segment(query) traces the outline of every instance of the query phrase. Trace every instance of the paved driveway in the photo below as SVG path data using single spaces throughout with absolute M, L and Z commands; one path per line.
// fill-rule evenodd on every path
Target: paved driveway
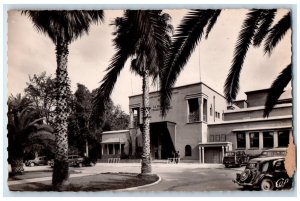
M 137 192 L 146 191 L 164 192 L 168 191 L 179 192 L 177 191 L 190 192 L 217 191 L 227 191 L 238 190 L 242 189 L 232 182 L 237 172 L 241 172 L 243 168 L 224 168 L 223 165 L 209 164 L 185 163 L 173 164 L 152 163 L 153 173 L 157 174 L 161 177 L 161 181 L 157 184 L 150 186 L 127 190 L 125 191 L 133 191 Z M 128 163 L 110 164 L 98 163 L 95 167 L 69 168 L 73 171 L 80 172 L 74 176 L 81 176 L 97 174 L 107 172 L 125 172 L 140 173 L 141 169 L 141 165 L 138 163 Z M 24 171 L 36 171 L 40 172 L 44 170 L 44 176 L 40 174 L 38 180 L 51 180 L 51 168 L 46 166 L 41 166 L 37 167 L 26 167 Z M 19 182 L 26 183 L 26 181 L 17 181 Z
M 242 189 L 232 182 L 235 177 L 237 172 L 242 172 L 243 168 L 225 168 L 221 165 L 210 165 L 194 164 L 182 163 L 180 164 L 152 164 L 153 173 L 157 174 L 161 177 L 161 181 L 157 184 L 151 186 L 145 187 L 141 187 L 137 189 L 132 189 L 129 191 L 163 191 L 161 192 L 170 191 L 198 192 L 209 191 L 227 191 L 238 190 Z M 86 168 L 82 171 L 88 173 L 95 172 L 129 172 L 140 173 L 140 164 L 97 164 L 97 166 L 90 168 Z

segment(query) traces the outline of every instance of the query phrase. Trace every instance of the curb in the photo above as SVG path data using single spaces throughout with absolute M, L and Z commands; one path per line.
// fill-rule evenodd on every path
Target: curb
M 132 187 L 121 189 L 113 190 L 113 192 L 117 192 L 131 190 L 137 190 L 141 188 L 148 187 L 158 184 L 161 180 L 161 178 L 158 174 L 157 177 L 158 175 L 158 180 L 152 183 L 140 186 Z

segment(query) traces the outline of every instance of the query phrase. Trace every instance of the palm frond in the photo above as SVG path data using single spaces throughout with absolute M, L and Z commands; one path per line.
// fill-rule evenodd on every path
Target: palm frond
M 263 40 L 268 33 L 270 27 L 273 21 L 277 11 L 276 9 L 270 9 L 266 10 L 263 10 L 259 21 L 258 28 L 253 38 L 253 46 L 259 47 L 261 44 Z
M 205 38 L 207 39 L 210 32 L 214 26 L 218 18 L 221 13 L 221 9 L 216 9 L 214 13 L 210 19 L 206 30 L 206 34 Z
M 265 52 L 266 53 L 271 54 L 271 53 L 274 48 L 284 36 L 286 33 L 291 27 L 291 14 L 289 11 L 284 17 L 279 20 L 277 24 L 272 27 L 268 36 L 267 37 L 264 48 Z
M 268 93 L 268 94 L 265 105 L 264 113 L 264 117 L 268 117 L 273 108 L 276 104 L 280 96 L 284 91 L 284 89 L 292 79 L 292 66 L 290 63 L 279 75 L 276 79 L 272 84 Z
M 251 43 L 253 37 L 257 28 L 258 20 L 260 16 L 262 11 L 258 9 L 253 9 L 248 13 L 246 18 L 244 22 L 243 23 L 242 28 L 239 34 L 238 40 L 237 40 L 234 52 L 234 56 L 230 70 L 228 75 L 227 76 L 224 87 L 224 93 L 228 103 L 235 99 L 239 89 L 239 78 L 246 54 Z
M 103 21 L 104 16 L 102 10 L 96 11 L 72 10 L 60 10 L 62 11 L 46 10 L 35 11 L 33 10 L 27 10 L 21 12 L 26 15 L 31 19 L 33 23 L 35 28 L 39 31 L 48 35 L 56 45 L 58 38 L 62 38 L 66 41 L 70 42 L 76 39 L 85 33 L 88 33 L 91 23 L 97 23 Z
M 135 51 L 135 47 L 138 39 L 137 34 L 135 28 L 135 24 L 132 24 L 131 20 L 133 12 L 125 11 L 123 18 L 117 18 L 113 24 L 116 26 L 116 31 L 114 32 L 115 38 L 113 39 L 113 43 L 115 47 L 116 51 L 112 58 L 108 68 L 106 69 L 107 73 L 101 82 L 101 86 L 96 89 L 96 94 L 93 98 L 93 111 L 94 117 L 99 119 L 104 113 L 106 103 L 110 100 L 109 98 L 111 94 L 118 77 L 126 62 L 128 58 L 134 55 Z
M 208 23 L 210 23 L 210 28 L 211 29 L 218 15 L 219 11 L 217 10 L 192 10 L 185 16 L 181 23 L 178 27 L 174 36 L 173 35 L 174 40 L 172 43 L 167 56 L 167 60 L 165 64 L 165 68 L 161 80 L 161 88 L 160 93 L 161 101 L 161 112 L 162 116 L 165 116 L 169 106 L 171 98 L 172 92 L 171 90 L 174 85 L 177 78 L 190 57 L 196 46 L 200 40 Z M 208 34 L 210 30 L 206 31 Z

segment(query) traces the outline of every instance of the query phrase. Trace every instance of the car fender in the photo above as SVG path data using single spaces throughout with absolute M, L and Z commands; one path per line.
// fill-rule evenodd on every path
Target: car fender
M 255 180 L 253 183 L 253 185 L 259 185 L 263 179 L 268 178 L 272 180 L 273 180 L 273 178 L 274 176 L 270 174 L 259 174 L 258 172 L 259 175 Z

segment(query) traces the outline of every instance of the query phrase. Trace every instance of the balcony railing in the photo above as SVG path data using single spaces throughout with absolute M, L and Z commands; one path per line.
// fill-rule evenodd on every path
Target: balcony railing
M 200 117 L 199 112 L 193 112 L 195 113 L 190 113 L 189 116 L 189 123 L 195 122 L 199 122 L 200 121 Z

